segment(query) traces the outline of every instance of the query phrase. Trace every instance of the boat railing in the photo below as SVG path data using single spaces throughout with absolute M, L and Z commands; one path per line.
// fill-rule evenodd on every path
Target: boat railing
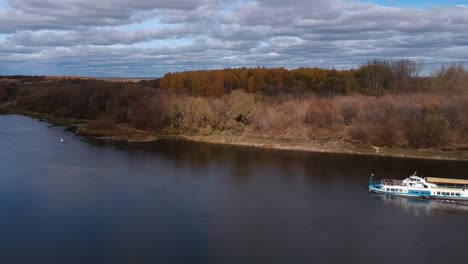
M 376 185 L 380 185 L 397 186 L 406 186 L 403 182 L 402 180 L 388 179 L 380 179 L 382 180 L 377 180 L 373 181 L 373 184 Z

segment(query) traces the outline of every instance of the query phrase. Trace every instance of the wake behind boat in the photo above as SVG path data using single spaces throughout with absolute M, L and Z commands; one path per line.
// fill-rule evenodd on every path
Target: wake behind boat
M 369 192 L 399 196 L 435 199 L 463 201 L 468 201 L 468 180 L 457 179 L 437 178 L 430 177 L 424 178 L 417 176 L 415 172 L 413 175 L 403 180 L 387 179 L 375 181 L 372 174 L 369 180 Z

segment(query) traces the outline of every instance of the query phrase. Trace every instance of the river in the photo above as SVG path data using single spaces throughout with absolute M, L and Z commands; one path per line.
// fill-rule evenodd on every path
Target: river
M 372 195 L 367 192 L 368 177 L 373 172 L 377 178 L 404 178 L 417 169 L 422 176 L 468 177 L 468 162 L 418 160 L 256 149 L 167 140 L 152 143 L 120 144 L 92 140 L 77 136 L 65 128 L 18 115 L 0 115 L 0 263 L 255 263 L 465 263 L 468 259 L 468 206 L 455 204 Z

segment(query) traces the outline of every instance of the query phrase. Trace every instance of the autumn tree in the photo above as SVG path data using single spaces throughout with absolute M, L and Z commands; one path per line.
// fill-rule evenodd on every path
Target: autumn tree
M 351 89 L 350 84 L 349 84 L 347 79 L 336 71 L 331 71 L 333 72 L 330 72 L 325 80 L 321 82 L 319 86 L 318 93 L 323 96 L 341 95 L 345 95 L 349 93 Z

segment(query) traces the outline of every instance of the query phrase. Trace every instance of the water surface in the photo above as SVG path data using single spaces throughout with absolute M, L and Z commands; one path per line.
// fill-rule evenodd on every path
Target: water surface
M 468 206 L 373 195 L 367 192 L 367 178 L 372 172 L 378 177 L 403 178 L 417 169 L 424 176 L 468 177 L 468 162 L 431 161 L 265 150 L 175 141 L 164 141 L 148 144 L 115 144 L 91 140 L 76 136 L 64 128 L 17 115 L 0 116 L 0 263 L 376 263 L 464 263 L 468 258 Z

